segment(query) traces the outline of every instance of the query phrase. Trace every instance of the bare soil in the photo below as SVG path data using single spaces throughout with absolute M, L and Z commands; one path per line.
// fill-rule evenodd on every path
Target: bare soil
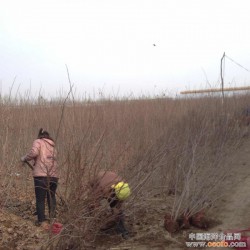
M 225 182 L 225 189 L 220 191 L 224 194 L 206 213 L 210 222 L 209 229 L 205 231 L 192 227 L 191 228 L 172 235 L 165 230 L 163 224 L 163 219 L 165 214 L 170 208 L 157 196 L 148 201 L 150 204 L 149 208 L 141 208 L 141 210 L 126 219 L 127 226 L 131 232 L 131 236 L 128 240 L 124 240 L 118 235 L 110 235 L 102 234 L 98 235 L 94 249 L 108 249 L 113 250 L 124 249 L 132 249 L 143 250 L 152 249 L 156 250 L 173 249 L 192 249 L 185 247 L 185 242 L 189 233 L 204 232 L 211 232 L 215 233 L 224 232 L 231 229 L 244 229 L 250 227 L 250 137 L 245 135 L 242 146 L 226 159 L 226 161 L 231 171 L 230 175 Z M 28 191 L 21 197 L 13 193 L 4 207 L 0 212 L 0 250 L 13 249 L 21 250 L 30 249 L 34 250 L 40 248 L 48 233 L 35 226 L 34 222 L 36 218 L 33 214 L 35 210 L 34 194 Z M 27 190 L 32 190 L 33 183 L 31 178 L 27 180 Z

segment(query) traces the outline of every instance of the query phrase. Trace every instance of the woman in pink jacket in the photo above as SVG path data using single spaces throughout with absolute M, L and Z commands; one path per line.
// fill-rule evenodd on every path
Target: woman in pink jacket
M 45 200 L 47 196 L 47 200 L 49 211 L 49 218 L 55 218 L 56 202 L 56 192 L 58 181 L 58 176 L 56 156 L 55 144 L 49 133 L 41 128 L 38 134 L 38 139 L 35 140 L 31 149 L 25 156 L 21 157 L 21 161 L 25 162 L 33 160 L 33 173 L 35 189 L 36 201 L 36 212 L 39 220 L 35 224 L 38 226 L 42 225 L 46 227 L 45 208 Z

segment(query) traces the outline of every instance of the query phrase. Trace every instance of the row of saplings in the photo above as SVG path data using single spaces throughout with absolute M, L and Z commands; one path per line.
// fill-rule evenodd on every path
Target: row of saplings
M 208 227 L 208 220 L 205 216 L 205 210 L 203 209 L 191 216 L 187 213 L 182 215 L 177 218 L 177 220 L 174 220 L 172 215 L 170 214 L 166 214 L 164 220 L 164 226 L 166 230 L 170 233 L 175 233 L 181 230 L 182 229 L 189 229 L 191 225 L 192 226 L 193 226 L 200 229 L 207 229 Z

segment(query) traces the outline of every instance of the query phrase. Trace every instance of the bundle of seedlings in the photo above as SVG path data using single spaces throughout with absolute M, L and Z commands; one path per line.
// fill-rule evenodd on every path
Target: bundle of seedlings
M 208 224 L 204 217 L 204 209 L 212 205 L 222 195 L 221 191 L 223 186 L 223 181 L 229 172 L 223 162 L 226 155 L 238 145 L 237 135 L 234 127 L 230 124 L 225 116 L 217 116 L 217 119 L 208 120 L 204 114 L 205 110 L 201 115 L 194 112 L 190 121 L 185 121 L 186 129 L 182 136 L 183 141 L 179 145 L 178 158 L 175 162 L 175 169 L 174 176 L 175 190 L 178 190 L 175 196 L 171 214 L 168 214 L 165 219 L 165 225 L 169 224 L 169 219 L 174 222 L 178 221 L 181 229 L 189 228 L 191 223 L 195 226 L 202 228 L 207 228 Z M 172 231 L 171 227 L 166 226 L 167 231 Z M 221 119 L 223 119 L 223 126 L 221 126 Z

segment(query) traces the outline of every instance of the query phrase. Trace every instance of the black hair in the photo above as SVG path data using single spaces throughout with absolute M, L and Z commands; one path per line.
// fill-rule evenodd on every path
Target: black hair
M 38 139 L 44 139 L 42 138 L 53 140 L 51 141 L 55 141 L 50 137 L 50 135 L 47 131 L 42 128 L 40 128 L 38 135 Z
M 107 200 L 108 200 L 109 204 L 111 208 L 115 207 L 119 202 L 119 199 L 117 197 L 114 189 L 111 189 L 110 191 L 110 195 Z

